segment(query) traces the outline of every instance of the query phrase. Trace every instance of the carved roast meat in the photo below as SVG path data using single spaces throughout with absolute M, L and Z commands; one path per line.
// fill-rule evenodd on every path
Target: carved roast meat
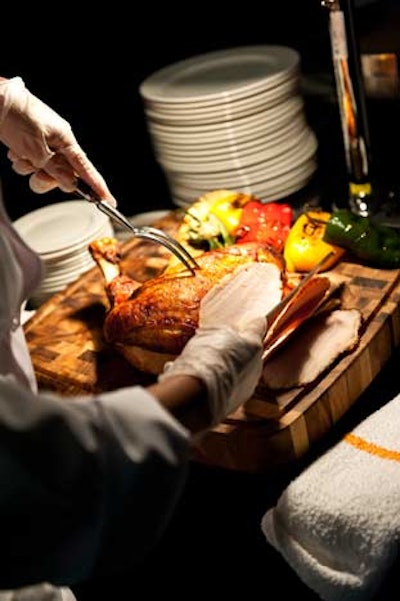
M 166 361 L 173 359 L 180 353 L 197 328 L 200 302 L 204 295 L 227 275 L 233 273 L 239 266 L 254 262 L 268 262 L 275 266 L 276 280 L 280 298 L 284 292 L 286 281 L 283 256 L 267 246 L 257 243 L 234 245 L 206 252 L 196 258 L 199 268 L 194 276 L 184 267 L 177 267 L 141 284 L 119 273 L 120 249 L 119 243 L 114 238 L 105 238 L 92 242 L 89 248 L 94 259 L 101 268 L 106 281 L 106 288 L 111 307 L 105 318 L 104 333 L 106 340 L 116 348 L 132 364 L 140 370 L 155 374 L 160 373 Z M 266 299 L 266 313 L 268 310 L 268 299 Z
M 110 308 L 104 320 L 104 337 L 135 367 L 147 373 L 157 374 L 161 372 L 166 361 L 174 359 L 182 350 L 187 342 L 194 334 L 198 325 L 200 301 L 207 292 L 239 267 L 252 262 L 266 262 L 270 264 L 271 292 L 266 301 L 266 313 L 268 317 L 268 327 L 264 342 L 264 364 L 263 385 L 281 388 L 305 385 L 317 377 L 340 355 L 355 348 L 358 343 L 362 321 L 360 313 L 354 310 L 335 311 L 335 319 L 328 317 L 325 326 L 320 326 L 313 339 L 313 326 L 299 338 L 292 338 L 292 334 L 300 334 L 302 324 L 314 315 L 327 313 L 338 306 L 332 294 L 342 286 L 343 280 L 333 274 L 316 275 L 298 290 L 296 286 L 302 278 L 290 277 L 286 274 L 283 256 L 270 247 L 258 242 L 230 246 L 206 252 L 196 258 L 199 268 L 195 274 L 180 266 L 167 270 L 161 275 L 142 283 L 120 273 L 121 250 L 119 242 L 113 238 L 102 238 L 91 243 L 89 249 L 104 275 Z M 291 291 L 290 300 L 282 307 L 279 301 Z M 312 352 L 312 348 L 318 348 L 318 352 Z M 287 340 L 293 341 L 288 347 Z M 291 377 L 287 374 L 288 367 Z

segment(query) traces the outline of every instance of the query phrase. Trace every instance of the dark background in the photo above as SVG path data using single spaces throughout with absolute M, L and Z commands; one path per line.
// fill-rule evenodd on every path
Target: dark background
M 262 10 L 259 2 L 249 1 L 236 7 L 212 2 L 192 3 L 180 8 L 161 3 L 157 6 L 150 2 L 133 5 L 129 3 L 112 2 L 81 13 L 82 5 L 56 3 L 50 11 L 36 7 L 28 9 L 2 7 L 2 30 L 0 38 L 0 73 L 8 78 L 20 74 L 30 90 L 69 121 L 82 147 L 107 180 L 110 188 L 119 201 L 119 207 L 129 215 L 146 210 L 169 207 L 171 202 L 161 169 L 155 161 L 147 132 L 139 85 L 148 76 L 164 66 L 191 56 L 214 50 L 245 45 L 275 44 L 292 46 L 300 51 L 311 124 L 324 139 L 331 138 L 328 144 L 321 147 L 322 168 L 332 160 L 332 148 L 341 143 L 337 108 L 334 103 L 334 92 L 327 21 L 328 11 L 322 8 L 318 0 L 266 2 Z M 13 219 L 41 205 L 66 198 L 60 192 L 51 192 L 42 197 L 30 193 L 26 179 L 16 175 L 11 171 L 3 149 L 0 158 L 0 170 L 6 204 Z M 357 8 L 360 29 L 367 32 L 386 20 L 388 9 L 395 3 L 382 1 Z M 311 90 L 309 82 L 322 76 L 323 85 Z M 341 155 L 338 160 L 339 175 L 343 166 Z
M 0 73 L 5 77 L 21 76 L 30 90 L 70 122 L 77 139 L 105 178 L 119 202 L 119 208 L 129 215 L 146 210 L 172 207 L 162 171 L 155 160 L 148 135 L 139 88 L 141 82 L 156 70 L 182 59 L 214 50 L 245 45 L 270 44 L 289 45 L 301 53 L 304 93 L 309 120 L 319 139 L 320 168 L 323 184 L 323 195 L 330 204 L 333 191 L 339 201 L 346 191 L 343 186 L 344 162 L 339 118 L 335 95 L 327 21 L 329 12 L 316 0 L 267 2 L 261 11 L 260 2 L 249 1 L 238 6 L 207 2 L 178 7 L 162 3 L 158 6 L 148 2 L 133 6 L 128 3 L 112 2 L 81 13 L 82 6 L 75 3 L 57 4 L 49 11 L 36 6 L 28 9 L 2 7 L 2 30 L 0 38 Z M 356 20 L 360 42 L 370 51 L 397 51 L 396 26 L 397 2 L 393 0 L 356 0 Z M 58 190 L 39 197 L 30 192 L 27 179 L 12 173 L 4 149 L 0 149 L 0 172 L 6 204 L 12 219 L 50 202 L 66 199 Z M 368 107 L 372 113 L 379 113 L 379 119 L 372 120 L 377 133 L 374 138 L 377 166 L 380 162 L 381 146 L 393 141 L 398 129 L 397 103 L 391 102 L 389 107 Z M 385 174 L 392 175 L 392 165 L 386 166 Z M 389 133 L 382 143 L 382 131 Z
M 57 3 L 49 10 L 2 7 L 0 45 L 0 74 L 7 77 L 21 75 L 28 88 L 70 122 L 81 145 L 106 179 L 122 210 L 128 214 L 172 206 L 162 173 L 155 161 L 147 134 L 143 109 L 138 89 L 141 82 L 159 68 L 190 56 L 217 49 L 256 44 L 277 44 L 293 46 L 301 53 L 304 91 L 309 119 L 319 139 L 319 183 L 322 200 L 329 203 L 345 199 L 345 170 L 338 109 L 336 104 L 326 12 L 317 0 L 264 2 L 250 1 L 222 6 L 216 2 L 189 3 L 176 7 L 166 4 L 114 2 L 92 8 Z M 176 515 L 160 545 L 136 572 L 82 585 L 76 591 L 82 601 L 137 598 L 139 590 L 150 594 L 160 590 L 177 598 L 191 598 L 194 594 L 223 593 L 225 597 L 245 591 L 247 599 L 262 597 L 269 599 L 295 592 L 305 599 L 316 601 L 317 597 L 300 582 L 281 557 L 265 544 L 259 524 L 262 515 L 275 501 L 288 482 L 317 454 L 334 442 L 344 432 L 398 391 L 398 352 L 380 377 L 335 430 L 302 464 L 269 478 L 227 473 L 194 465 Z M 368 98 L 374 168 L 387 187 L 398 187 L 399 172 L 400 99 L 382 100 Z M 368 52 L 398 52 L 400 48 L 400 23 L 398 1 L 384 0 L 360 4 L 356 14 L 361 50 Z M 65 195 L 56 191 L 40 196 L 31 193 L 26 179 L 12 173 L 4 149 L 0 149 L 0 175 L 7 207 L 12 219 L 45 204 L 65 199 Z M 397 580 L 396 573 L 379 599 L 396 598 Z

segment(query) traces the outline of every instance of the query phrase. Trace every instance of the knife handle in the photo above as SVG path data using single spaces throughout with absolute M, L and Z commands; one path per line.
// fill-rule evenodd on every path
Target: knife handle
M 90 202 L 97 202 L 100 200 L 90 186 L 83 179 L 79 178 L 77 178 L 76 186 L 75 187 L 75 191 L 84 199 Z

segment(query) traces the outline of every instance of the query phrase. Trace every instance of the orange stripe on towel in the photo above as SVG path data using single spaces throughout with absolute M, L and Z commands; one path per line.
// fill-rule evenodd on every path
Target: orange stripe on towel
M 353 434 L 347 434 L 343 439 L 350 444 L 358 449 L 373 455 L 378 456 L 382 458 L 396 461 L 400 462 L 400 452 L 389 450 L 369 442 Z

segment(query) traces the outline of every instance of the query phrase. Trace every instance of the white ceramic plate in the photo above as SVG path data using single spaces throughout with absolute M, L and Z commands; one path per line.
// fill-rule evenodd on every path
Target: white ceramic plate
M 277 143 L 279 143 L 289 136 L 296 135 L 307 126 L 304 116 L 302 113 L 294 118 L 282 123 L 281 127 L 274 128 L 272 131 L 266 131 L 262 128 L 256 129 L 249 138 L 238 139 L 234 136 L 207 145 L 176 147 L 164 145 L 158 148 L 156 153 L 158 157 L 163 157 L 184 163 L 208 161 L 212 158 L 218 160 L 223 160 L 234 154 L 242 156 L 253 152 L 257 149 L 261 151 Z
M 225 154 L 214 157 L 207 157 L 202 160 L 198 159 L 189 161 L 181 159 L 165 157 L 159 157 L 159 162 L 163 167 L 172 171 L 177 171 L 185 173 L 214 173 L 232 170 L 239 170 L 244 167 L 263 162 L 272 160 L 281 155 L 302 144 L 305 136 L 308 136 L 308 127 L 306 126 L 296 131 L 291 131 L 290 134 L 281 136 L 272 142 L 258 145 L 258 146 L 251 148 L 250 152 L 241 152 L 241 146 L 233 147 L 230 153 L 227 147 Z
M 297 113 L 304 108 L 304 100 L 299 96 L 293 96 L 277 105 L 266 109 L 257 113 L 236 119 L 227 119 L 218 123 L 210 124 L 201 124 L 178 126 L 167 124 L 156 123 L 151 121 L 147 122 L 148 127 L 153 136 L 156 136 L 162 139 L 169 136 L 171 140 L 182 138 L 188 142 L 192 141 L 197 142 L 203 138 L 208 139 L 217 136 L 221 132 L 228 130 L 233 130 L 239 132 L 247 131 L 250 127 L 259 126 L 267 122 L 272 123 L 281 118 L 288 117 Z
M 57 277 L 62 274 L 67 273 L 80 268 L 88 263 L 91 257 L 89 252 L 86 247 L 85 250 L 75 254 L 73 257 L 68 257 L 66 260 L 62 259 L 58 262 L 48 262 L 44 261 L 45 273 L 45 277 L 47 281 L 51 277 Z
M 249 192 L 256 186 L 257 188 L 265 191 L 278 186 L 281 187 L 287 182 L 291 184 L 309 176 L 315 169 L 317 164 L 316 157 L 312 156 L 299 163 L 287 172 L 269 177 L 266 175 L 260 178 L 258 182 L 247 181 L 243 181 L 236 187 L 232 187 L 227 189 L 239 190 Z M 190 183 L 171 182 L 171 187 L 176 195 L 183 197 L 189 197 L 198 196 L 213 189 L 218 189 L 218 187 L 214 188 L 208 187 L 207 183 L 197 185 Z
M 147 112 L 146 115 L 150 122 L 162 125 L 169 125 L 174 127 L 201 126 L 217 126 L 223 123 L 235 121 L 238 119 L 244 119 L 253 115 L 257 115 L 265 111 L 275 108 L 296 95 L 298 90 L 296 85 L 292 85 L 286 88 L 278 95 L 265 96 L 247 107 L 240 108 L 236 108 L 234 104 L 223 105 L 223 110 L 219 111 L 213 110 L 212 112 L 201 114 L 188 113 L 178 118 L 175 116 L 169 116 Z
M 235 188 L 238 192 L 251 193 L 264 202 L 272 202 L 275 200 L 279 200 L 297 192 L 306 186 L 317 169 L 317 162 L 315 158 L 311 158 L 292 171 L 290 174 L 286 174 L 282 177 L 273 178 L 259 183 L 242 185 Z M 186 207 L 193 203 L 197 198 L 208 191 L 210 189 L 193 189 L 176 186 L 175 188 L 171 187 L 171 192 L 174 204 L 181 207 Z
M 318 147 L 318 143 L 314 132 L 308 128 L 304 135 L 303 139 L 296 146 L 277 156 L 248 166 L 221 172 L 197 173 L 187 173 L 165 170 L 168 179 L 173 185 L 177 184 L 186 185 L 193 187 L 205 187 L 210 189 L 238 187 L 244 185 L 250 185 L 260 181 L 285 174 L 296 168 L 298 165 L 314 156 Z
M 175 126 L 186 125 L 215 124 L 252 115 L 276 106 L 287 99 L 295 96 L 298 92 L 299 87 L 297 80 L 292 80 L 274 89 L 252 97 L 241 103 L 235 102 L 225 103 L 215 107 L 199 110 L 190 110 L 178 114 L 170 111 L 155 111 L 150 109 L 146 109 L 146 117 L 153 122 Z
M 103 230 L 105 224 L 109 223 L 109 218 L 98 210 L 94 205 L 86 201 L 78 200 L 72 200 L 46 206 L 29 213 L 15 221 L 14 225 L 19 234 L 30 247 L 44 257 L 55 258 L 67 252 L 72 252 L 97 237 L 98 232 Z
M 81 242 L 54 252 L 47 252 L 41 254 L 42 261 L 46 264 L 46 269 L 56 270 L 60 270 L 68 266 L 73 263 L 77 263 L 82 260 L 88 253 L 88 245 L 90 241 L 107 236 L 112 237 L 114 233 L 114 229 L 109 219 L 101 227 L 93 231 L 89 237 L 82 240 Z
M 298 89 L 301 74 L 300 70 L 286 74 L 285 78 L 283 78 L 273 87 L 262 90 L 256 90 L 252 93 L 242 97 L 236 98 L 226 94 L 216 102 L 205 105 L 191 102 L 187 103 L 155 103 L 144 99 L 144 106 L 145 112 L 151 111 L 157 114 L 164 114 L 171 117 L 173 116 L 178 117 L 190 114 L 201 115 L 213 112 L 222 112 L 228 107 L 232 106 L 238 109 L 247 107 L 253 104 L 259 104 L 260 100 L 274 96 L 279 97 L 282 89 L 288 87 L 292 88 L 294 86 Z
M 168 66 L 154 73 L 141 83 L 139 90 L 144 99 L 166 103 L 180 103 L 195 102 L 200 106 L 209 102 L 214 103 L 219 100 L 224 101 L 227 94 L 237 98 L 274 86 L 287 76 L 287 73 L 298 67 L 300 60 L 299 53 L 294 49 L 283 46 L 245 46 L 237 48 L 217 51 L 193 57 Z
M 286 84 L 290 81 L 298 83 L 301 77 L 301 71 L 298 65 L 296 69 L 283 73 L 273 81 L 266 83 L 266 79 L 260 86 L 248 90 L 246 94 L 235 92 L 229 92 L 225 91 L 218 96 L 211 100 L 180 102 L 156 102 L 142 97 L 144 109 L 169 114 L 181 115 L 193 111 L 199 112 L 213 110 L 222 110 L 224 106 L 234 104 L 238 106 L 254 101 L 263 94 L 274 94 L 278 87 Z
M 226 131 L 209 143 L 199 143 L 198 145 L 168 144 L 163 143 L 154 148 L 156 157 L 161 156 L 178 159 L 184 156 L 188 161 L 193 157 L 204 157 L 224 154 L 234 148 L 240 148 L 243 152 L 258 145 L 262 145 L 264 141 L 267 145 L 270 139 L 277 139 L 281 131 L 285 136 L 285 132 L 292 127 L 295 129 L 305 128 L 306 124 L 305 117 L 302 112 L 290 119 L 286 119 L 262 126 L 256 127 L 243 134 L 237 135 L 235 131 Z

